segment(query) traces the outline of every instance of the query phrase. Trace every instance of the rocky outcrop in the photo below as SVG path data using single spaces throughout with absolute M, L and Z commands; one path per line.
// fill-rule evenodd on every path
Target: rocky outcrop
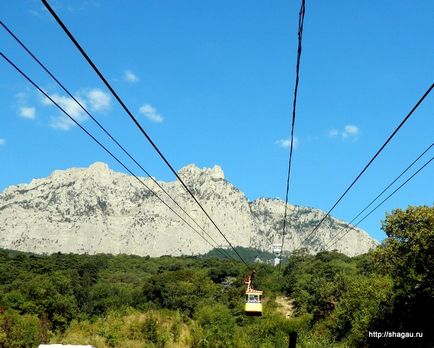
M 164 255 L 198 254 L 208 252 L 212 247 L 198 235 L 204 229 L 212 239 L 205 236 L 214 245 L 227 246 L 226 242 L 183 188 L 179 182 L 158 182 L 184 208 L 200 227 L 174 205 L 150 178 L 141 178 L 147 189 L 134 177 L 110 170 L 105 163 L 96 163 L 87 168 L 75 168 L 53 172 L 48 178 L 35 179 L 29 184 L 11 186 L 0 194 L 0 247 L 5 248 L 40 253 L 67 252 L 82 253 L 120 253 L 155 256 Z M 235 246 L 253 247 L 270 251 L 272 243 L 280 243 L 284 206 L 284 202 L 276 199 L 261 198 L 249 203 L 245 195 L 225 179 L 223 171 L 219 166 L 201 169 L 192 164 L 180 169 L 179 174 L 229 240 Z M 338 230 L 347 227 L 346 223 L 330 217 L 303 246 L 313 253 L 325 247 L 336 249 L 348 255 L 355 255 L 366 252 L 377 244 L 367 233 L 359 229 L 352 230 L 334 245 L 329 245 Z M 325 213 L 320 210 L 290 205 L 288 211 L 288 231 L 285 237 L 284 249 L 290 251 L 299 247 L 301 242 Z M 163 200 L 174 209 L 194 228 L 196 232 L 171 211 L 157 198 L 152 194 L 151 190 L 158 193 Z

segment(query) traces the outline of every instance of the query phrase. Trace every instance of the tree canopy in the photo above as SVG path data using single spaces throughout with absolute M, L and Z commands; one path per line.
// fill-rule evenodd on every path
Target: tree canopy
M 434 346 L 434 340 L 431 331 L 434 318 L 434 207 L 421 206 L 395 210 L 386 216 L 382 226 L 388 237 L 378 248 L 370 253 L 351 258 L 336 252 L 323 252 L 313 255 L 300 251 L 293 253 L 280 270 L 267 263 L 258 263 L 247 267 L 239 262 L 210 256 L 186 257 L 165 256 L 157 258 L 122 255 L 81 255 L 67 254 L 38 255 L 0 249 L 0 348 L 34 347 L 43 342 L 92 344 L 99 347 L 287 347 L 290 332 L 298 332 L 298 347 L 427 347 Z M 244 276 L 251 272 L 253 267 L 256 271 L 255 287 L 264 291 L 264 315 L 260 317 L 246 317 L 243 312 Z M 381 339 L 369 337 L 369 332 L 423 333 L 423 338 L 411 338 Z M 290 299 L 293 308 L 289 320 L 283 314 L 276 297 Z M 242 251 L 253 261 L 259 253 L 251 249 Z

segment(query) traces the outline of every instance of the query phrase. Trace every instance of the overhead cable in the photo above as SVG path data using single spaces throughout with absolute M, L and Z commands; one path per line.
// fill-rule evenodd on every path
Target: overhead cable
M 77 48 L 98 76 L 106 86 L 133 122 L 145 137 L 158 154 L 159 156 L 179 181 L 187 192 L 193 199 L 213 225 L 222 236 L 238 257 L 247 267 L 248 265 L 225 235 L 198 200 L 179 175 L 155 143 L 143 128 L 107 80 L 84 50 L 71 33 L 46 0 L 41 0 L 47 9 L 69 38 Z
M 290 185 L 291 170 L 292 166 L 292 162 L 294 143 L 294 135 L 296 116 L 296 110 L 297 98 L 299 79 L 299 74 L 301 58 L 302 48 L 302 42 L 304 22 L 305 10 L 305 0 L 302 0 L 300 9 L 299 13 L 298 34 L 297 63 L 296 61 L 296 74 L 294 91 L 293 96 L 292 121 L 291 123 L 290 142 L 290 147 L 288 163 L 288 167 L 286 185 L 286 190 L 284 211 L 284 215 L 282 233 L 282 237 L 280 253 L 280 258 L 279 267 L 281 267 L 281 260 L 283 251 L 285 232 L 286 234 L 288 204 Z
M 204 234 L 216 244 L 218 244 L 204 229 L 196 220 L 192 218 L 190 214 L 180 205 L 154 177 L 127 151 L 107 130 L 83 105 L 77 98 L 73 96 L 73 95 L 49 70 L 28 48 L 1 20 L 0 24 L 18 43 L 42 68 L 49 75 L 79 106 L 97 125 L 138 167 L 144 172 L 146 176 L 150 178 L 169 198 L 177 207 L 193 221 L 195 225 L 201 229 Z M 224 253 L 226 251 L 223 249 Z
M 389 184 L 373 199 L 365 206 L 365 208 L 360 211 L 348 224 L 348 226 L 343 227 L 336 232 L 334 236 L 331 237 L 331 241 L 323 248 L 326 250 L 328 246 L 336 237 L 347 229 L 350 228 L 351 224 L 368 209 L 394 184 L 412 167 L 434 146 L 434 143 L 432 143 L 414 160 Z
M 312 230 L 303 240 L 298 247 L 302 246 L 306 240 L 308 240 L 335 208 L 368 168 L 388 144 L 410 117 L 432 90 L 434 88 L 434 84 L 431 85 L 415 105 L 410 111 L 404 118 L 379 149 L 353 181 L 344 192 L 333 205 L 324 216 Z
M 29 82 L 41 93 L 56 106 L 58 107 L 60 111 L 66 115 L 70 119 L 95 142 L 118 163 L 148 190 L 162 203 L 168 208 L 185 223 L 199 235 L 202 239 L 219 252 L 221 251 L 215 246 L 211 243 L 201 234 L 188 222 L 170 206 L 153 190 L 142 180 L 135 174 L 116 156 L 106 147 L 98 140 L 86 129 L 78 122 L 67 112 L 51 97 L 25 73 L 6 56 L 1 52 L 0 53 L 1 57 L 7 62 Z M 225 257 L 227 255 L 221 254 Z
M 349 233 L 350 230 L 355 228 L 356 227 L 368 217 L 377 209 L 389 199 L 404 186 L 419 173 L 431 163 L 434 159 L 434 157 L 432 157 L 422 166 L 413 174 L 405 181 L 390 194 L 382 201 L 370 211 L 364 217 L 358 221 L 355 225 L 347 227 L 349 230 L 337 239 L 335 239 L 333 243 L 331 245 L 335 244 L 338 241 L 342 239 L 345 235 Z

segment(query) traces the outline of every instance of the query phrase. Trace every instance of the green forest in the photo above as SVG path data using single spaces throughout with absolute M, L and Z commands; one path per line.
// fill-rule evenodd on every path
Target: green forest
M 312 256 L 301 250 L 290 255 L 282 267 L 274 267 L 267 262 L 253 263 L 256 256 L 267 261 L 272 255 L 249 249 L 237 249 L 252 264 L 248 267 L 240 262 L 218 258 L 218 253 L 192 257 L 174 257 L 166 256 L 155 258 L 126 255 L 86 255 L 66 254 L 38 255 L 0 249 L 0 347 L 36 347 L 41 343 L 89 344 L 99 348 L 111 347 L 287 347 L 290 333 L 297 333 L 297 347 L 434 347 L 432 328 L 434 321 L 434 207 L 421 206 L 395 210 L 387 215 L 381 226 L 388 236 L 381 245 L 370 253 L 351 258 L 336 252 L 321 252 Z M 254 287 L 264 291 L 264 312 L 262 317 L 247 317 L 243 311 L 244 278 L 254 268 L 256 272 Z M 390 338 L 369 337 L 369 332 L 390 332 L 396 332 L 400 337 Z M 423 337 L 405 337 L 405 333 L 423 333 Z

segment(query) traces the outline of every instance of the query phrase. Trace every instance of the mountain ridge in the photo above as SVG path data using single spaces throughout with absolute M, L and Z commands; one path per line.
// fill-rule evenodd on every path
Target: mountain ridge
M 0 248 L 41 253 L 65 252 L 86 253 L 120 253 L 155 256 L 166 255 L 198 254 L 207 252 L 212 248 L 146 189 L 132 176 L 111 170 L 106 163 L 97 162 L 86 168 L 72 168 L 55 171 L 46 178 L 33 179 L 30 183 L 10 186 L 0 193 Z M 234 246 L 250 247 L 270 251 L 273 243 L 280 243 L 284 204 L 281 200 L 274 198 L 258 198 L 250 202 L 245 195 L 225 178 L 222 168 L 217 165 L 212 168 L 199 168 L 192 163 L 178 170 L 179 174 Z M 290 251 L 300 243 L 326 213 L 318 209 L 289 205 L 288 214 L 288 231 L 285 237 L 284 250 Z M 228 245 L 185 191 L 179 182 L 158 181 L 221 247 Z M 379 244 L 365 232 L 356 228 L 335 244 L 334 249 L 351 256 L 363 253 Z M 314 235 L 312 241 L 305 247 L 313 253 L 328 244 L 339 229 L 348 225 L 344 222 L 329 216 Z M 171 206 L 176 207 L 150 178 L 141 178 L 146 185 L 160 195 Z M 196 227 L 190 219 L 180 212 L 187 221 Z

